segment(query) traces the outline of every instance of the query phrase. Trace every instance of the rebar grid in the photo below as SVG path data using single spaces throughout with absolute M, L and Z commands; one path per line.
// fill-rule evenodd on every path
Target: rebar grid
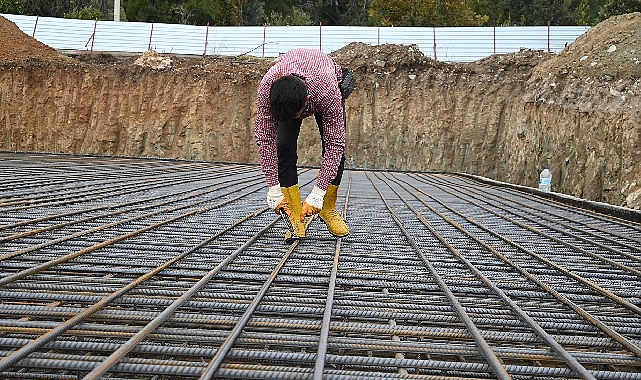
M 140 159 L 0 153 L 0 377 L 23 379 L 160 378 L 386 379 L 405 378 L 430 379 L 556 378 L 641 379 L 641 226 L 635 222 L 560 203 L 541 196 L 449 173 L 402 173 L 350 170 L 345 173 L 337 207 L 350 225 L 351 234 L 339 240 L 329 234 L 321 220 L 311 219 L 306 239 L 289 246 L 284 243 L 284 222 L 264 205 L 264 177 L 257 166 Z M 300 170 L 302 194 L 312 188 L 317 170 Z

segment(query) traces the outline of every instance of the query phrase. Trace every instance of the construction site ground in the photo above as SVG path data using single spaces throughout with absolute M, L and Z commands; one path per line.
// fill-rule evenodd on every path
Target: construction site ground
M 431 61 L 411 46 L 351 44 L 331 54 L 359 75 L 358 86 L 348 101 L 348 158 L 337 207 L 349 225 L 351 234 L 339 239 L 330 235 L 321 219 L 311 218 L 305 239 L 286 245 L 284 220 L 265 206 L 266 185 L 251 136 L 257 82 L 273 61 L 246 57 L 171 57 L 171 66 L 159 69 L 135 63 L 140 57 L 91 52 L 64 54 L 36 41 L 0 16 L 0 264 L 0 379 L 87 379 L 423 379 L 598 379 L 641 380 L 641 211 L 641 122 L 641 13 L 604 20 L 558 55 L 526 49 L 465 64 Z M 301 133 L 299 182 L 303 196 L 310 192 L 317 176 L 320 143 L 314 127 Z M 553 193 L 541 192 L 533 187 L 544 162 L 554 165 Z
M 351 233 L 340 240 L 330 235 L 321 219 L 310 219 L 306 238 L 290 245 L 283 242 L 285 223 L 264 204 L 264 176 L 257 165 L 149 159 L 16 153 L 0 153 L 0 372 L 5 379 L 185 379 L 189 378 L 310 379 L 641 379 L 641 223 L 605 205 L 590 204 L 472 176 L 434 172 L 346 171 L 339 194 L 338 210 L 350 225 Z M 311 190 L 318 170 L 303 167 L 299 176 L 303 194 Z

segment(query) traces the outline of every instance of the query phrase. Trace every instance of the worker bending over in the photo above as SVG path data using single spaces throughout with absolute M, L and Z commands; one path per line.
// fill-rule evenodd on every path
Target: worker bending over
M 341 67 L 328 55 L 319 50 L 311 49 L 294 49 L 281 56 L 262 78 L 258 90 L 258 107 L 255 130 L 255 136 L 259 151 L 261 168 L 265 175 L 268 187 L 267 205 L 278 213 L 282 209 L 287 213 L 297 238 L 305 237 L 305 217 L 318 214 L 332 234 L 339 237 L 348 236 L 349 228 L 336 210 L 337 194 L 344 168 L 345 156 L 345 100 L 354 88 L 355 81 L 351 70 Z M 302 203 L 298 184 L 297 163 L 297 143 L 303 119 L 313 115 L 317 123 L 322 143 L 322 160 L 318 177 L 312 190 Z

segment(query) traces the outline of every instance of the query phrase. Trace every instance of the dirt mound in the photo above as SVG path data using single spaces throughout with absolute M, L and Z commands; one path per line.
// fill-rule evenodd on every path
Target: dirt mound
M 488 71 L 489 72 L 501 72 L 507 69 L 512 69 L 516 68 L 530 70 L 543 62 L 548 60 L 554 56 L 554 54 L 539 50 L 526 49 L 522 48 L 519 52 L 502 54 L 495 54 L 468 64 L 469 67 L 476 72 Z
M 612 17 L 591 28 L 577 39 L 559 54 L 537 65 L 533 70 L 523 97 L 528 101 L 540 104 L 554 104 L 559 107 L 577 109 L 583 112 L 611 112 L 616 109 L 628 109 L 631 117 L 639 117 L 641 100 L 641 13 L 637 12 Z
M 417 45 L 387 44 L 373 46 L 360 42 L 353 42 L 331 53 L 331 55 L 340 64 L 347 65 L 351 68 L 355 68 L 371 66 L 378 67 L 385 71 L 393 71 L 397 68 L 410 68 L 432 64 L 439 65 L 440 63 L 424 55 L 420 50 Z
M 598 24 L 579 37 L 557 56 L 538 66 L 534 72 L 533 77 L 546 77 L 549 73 L 578 77 L 593 77 L 606 80 L 619 79 L 641 79 L 641 13 L 637 12 L 618 16 L 614 16 Z
M 31 58 L 61 60 L 65 59 L 65 56 L 48 46 L 27 35 L 18 28 L 16 24 L 1 16 L 0 17 L 0 44 L 0 60 L 19 60 Z

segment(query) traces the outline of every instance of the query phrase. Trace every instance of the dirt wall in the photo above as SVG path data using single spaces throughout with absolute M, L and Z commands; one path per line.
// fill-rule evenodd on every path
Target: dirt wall
M 640 103 L 641 87 L 635 66 L 625 74 L 582 74 L 578 65 L 589 59 L 525 50 L 519 53 L 495 56 L 470 64 L 442 63 L 426 58 L 411 46 L 371 46 L 352 44 L 334 54 L 338 62 L 354 69 L 359 83 L 347 102 L 347 167 L 425 171 L 429 170 L 465 172 L 516 184 L 535 186 L 542 166 L 552 165 L 553 189 L 573 196 L 641 209 L 641 130 Z M 160 71 L 132 64 L 133 59 L 77 56 L 69 60 L 24 59 L 0 61 L 0 150 L 181 158 L 213 161 L 258 162 L 258 155 L 253 136 L 257 84 L 272 62 L 245 58 L 174 59 L 174 67 Z M 313 117 L 305 120 L 299 144 L 300 164 L 319 166 L 320 144 Z M 544 71 L 538 70 L 544 63 L 549 66 Z

